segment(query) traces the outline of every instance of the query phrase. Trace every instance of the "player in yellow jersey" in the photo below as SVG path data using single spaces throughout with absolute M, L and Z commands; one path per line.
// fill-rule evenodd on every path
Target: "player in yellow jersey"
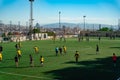
M 2 53 L 0 53 L 0 61 L 2 61 Z
M 18 48 L 17 53 L 19 59 L 20 61 L 21 54 L 21 50 L 19 49 Z
M 38 54 L 39 53 L 39 49 L 36 45 L 34 48 L 36 54 Z
M 66 55 L 66 50 L 67 50 L 66 46 L 63 46 L 63 51 Z
M 3 48 L 0 44 L 0 61 L 2 61 L 2 54 Z
M 40 63 L 42 67 L 43 65 L 44 60 L 43 56 L 40 56 Z

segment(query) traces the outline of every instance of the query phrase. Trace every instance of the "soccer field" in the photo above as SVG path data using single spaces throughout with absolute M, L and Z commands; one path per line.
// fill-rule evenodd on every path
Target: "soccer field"
M 1 44 L 3 47 L 3 59 L 1 63 L 0 61 L 0 80 L 117 80 L 118 77 L 119 79 L 120 73 L 120 39 L 118 38 L 114 40 L 111 40 L 107 38 L 101 38 L 101 39 L 100 43 L 97 38 L 90 38 L 90 40 L 88 43 L 86 40 L 79 42 L 78 42 L 76 38 L 71 38 L 73 39 L 67 39 L 67 42 L 56 40 L 55 44 L 52 40 L 28 41 L 24 42 L 21 42 L 22 44 L 21 52 L 22 50 L 22 56 L 19 62 L 19 66 L 20 67 L 16 68 L 14 60 L 14 58 L 16 54 L 15 42 L 1 43 Z M 56 56 L 55 51 L 55 47 L 62 47 L 65 45 L 67 48 L 67 52 L 66 56 L 65 54 Z M 112 54 L 115 53 L 116 53 L 117 57 L 117 65 L 115 68 L 113 65 L 112 58 Z M 74 57 L 76 49 L 78 51 L 79 51 L 80 56 L 79 58 L 79 62 L 77 63 L 75 63 L 75 57 Z M 34 62 L 34 67 L 30 67 L 29 60 L 29 54 L 32 54 Z M 44 66 L 42 67 L 41 68 L 39 59 L 41 55 L 44 57 Z M 34 50 L 34 46 L 38 46 L 39 48 L 39 54 L 35 54 Z M 96 44 L 100 45 L 99 46 L 99 52 L 100 53 L 96 54 Z

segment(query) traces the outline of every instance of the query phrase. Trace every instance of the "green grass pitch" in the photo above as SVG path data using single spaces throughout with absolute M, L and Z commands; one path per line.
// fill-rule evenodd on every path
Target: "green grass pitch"
M 110 40 L 107 38 L 102 38 L 100 42 L 99 42 L 97 38 L 90 38 L 90 41 L 88 42 L 84 40 L 85 41 L 78 42 L 76 38 L 72 38 L 67 40 L 66 42 L 57 40 L 56 39 L 55 43 L 51 40 L 30 41 L 21 42 L 22 44 L 22 49 L 21 47 L 22 55 L 21 59 L 19 62 L 19 67 L 17 68 L 15 67 L 14 56 L 16 55 L 15 42 L 1 43 L 1 44 L 3 47 L 3 59 L 1 63 L 0 61 L 0 80 L 117 80 L 118 77 L 119 79 L 120 73 L 120 39 L 118 38 L 114 40 Z M 61 55 L 55 56 L 55 48 L 56 46 L 61 47 L 63 46 L 64 44 L 67 48 L 67 54 L 65 55 Z M 111 59 L 113 53 L 116 53 L 117 57 L 117 65 L 114 69 L 113 65 L 112 58 Z M 75 63 L 75 59 L 74 55 L 76 50 L 79 51 L 80 56 L 79 61 L 78 63 Z M 29 54 L 32 54 L 34 61 L 34 67 L 30 67 L 29 62 Z M 44 66 L 42 67 L 41 68 L 39 59 L 41 55 L 44 57 Z M 33 47 L 38 45 L 39 49 L 39 54 L 35 54 Z M 96 44 L 98 44 L 100 49 L 99 54 L 96 55 Z

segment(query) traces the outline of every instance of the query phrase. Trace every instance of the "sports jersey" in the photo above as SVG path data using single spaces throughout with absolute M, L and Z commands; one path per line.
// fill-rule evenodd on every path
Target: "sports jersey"
M 19 50 L 17 51 L 18 55 L 21 55 L 21 50 Z
M 41 60 L 39 61 L 42 61 L 43 63 L 44 59 L 43 57 L 39 59 Z
M 2 54 L 0 52 L 0 60 L 2 60 Z
M 38 47 L 34 47 L 36 53 L 37 51 L 38 53 Z

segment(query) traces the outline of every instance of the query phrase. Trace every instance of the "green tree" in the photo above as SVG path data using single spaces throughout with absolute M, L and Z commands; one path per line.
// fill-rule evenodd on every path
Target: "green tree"
M 99 30 L 100 31 L 109 31 L 111 30 L 107 27 L 104 27 Z
M 2 37 L 6 37 L 4 32 L 3 34 L 2 32 Z
M 45 32 L 49 35 L 47 36 L 52 36 L 56 34 L 53 32 Z
M 9 32 L 8 35 L 13 35 L 13 33 L 11 32 Z
M 33 33 L 40 33 L 40 31 L 37 27 L 37 29 L 33 29 Z

